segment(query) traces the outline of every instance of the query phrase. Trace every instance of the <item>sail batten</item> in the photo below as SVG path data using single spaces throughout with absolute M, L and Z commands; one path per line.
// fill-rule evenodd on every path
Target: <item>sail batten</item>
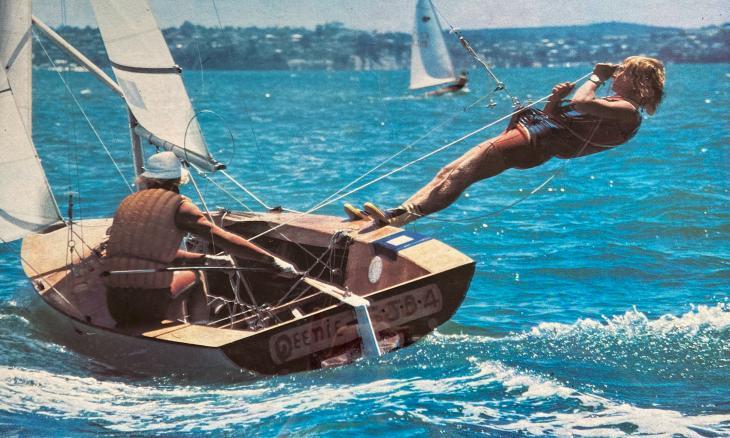
M 217 164 L 209 152 L 181 76 L 181 70 L 175 63 L 150 8 L 147 0 L 126 0 L 122 2 L 107 0 L 91 0 L 92 5 L 111 65 L 126 102 L 138 123 L 157 137 L 176 146 L 173 150 L 179 157 L 194 162 L 198 167 L 214 172 Z
M 411 66 L 410 89 L 418 89 L 452 82 L 456 80 L 453 64 L 444 40 L 442 28 L 434 10 L 431 0 L 417 0 L 411 55 Z

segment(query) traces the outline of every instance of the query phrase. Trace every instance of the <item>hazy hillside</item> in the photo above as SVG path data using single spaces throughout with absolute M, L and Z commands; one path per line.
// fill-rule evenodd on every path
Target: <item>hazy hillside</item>
M 240 70 L 301 69 L 360 70 L 367 69 L 407 69 L 410 57 L 410 34 L 369 32 L 349 29 L 337 22 L 321 25 L 312 30 L 301 28 L 207 28 L 186 22 L 180 27 L 167 29 L 163 32 L 177 63 L 186 69 L 236 69 Z M 689 63 L 707 63 L 730 62 L 730 24 L 690 30 L 623 23 L 601 23 L 582 26 L 463 30 L 463 34 L 484 59 L 498 66 L 545 66 L 590 63 L 607 60 L 617 60 L 632 54 L 642 54 L 659 57 L 666 62 Z M 97 28 L 62 27 L 57 31 L 100 66 L 109 65 Z M 472 63 L 453 34 L 446 34 L 446 40 L 458 66 L 467 67 Z M 63 64 L 66 55 L 49 43 L 45 43 L 51 58 L 70 68 L 73 64 Z M 37 67 L 50 67 L 50 63 L 41 50 L 36 50 L 34 62 Z

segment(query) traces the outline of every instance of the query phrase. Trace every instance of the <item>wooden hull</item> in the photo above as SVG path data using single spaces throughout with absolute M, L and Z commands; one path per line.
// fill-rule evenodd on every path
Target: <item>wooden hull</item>
M 279 374 L 309 370 L 346 362 L 338 358 L 359 356 L 360 340 L 355 313 L 351 307 L 315 290 L 265 274 L 251 275 L 246 281 L 252 285 L 251 302 L 267 304 L 268 322 L 252 324 L 252 318 L 211 318 L 205 323 L 192 324 L 173 320 L 151 326 L 118 328 L 106 309 L 106 291 L 101 279 L 103 250 L 109 219 L 96 219 L 74 225 L 76 254 L 67 261 L 69 229 L 64 227 L 26 238 L 23 243 L 23 265 L 36 290 L 41 314 L 38 319 L 59 342 L 119 369 L 145 373 L 178 373 L 196 376 Z M 386 351 L 409 345 L 452 317 L 463 300 L 474 272 L 474 261 L 437 240 L 391 227 L 375 228 L 368 221 L 346 222 L 339 218 L 279 213 L 249 214 L 225 212 L 213 218 L 230 231 L 250 238 L 277 224 L 281 227 L 254 242 L 310 270 L 311 274 L 368 300 L 370 315 L 378 340 L 389 343 Z M 207 285 L 215 292 L 225 289 L 227 277 L 209 275 Z

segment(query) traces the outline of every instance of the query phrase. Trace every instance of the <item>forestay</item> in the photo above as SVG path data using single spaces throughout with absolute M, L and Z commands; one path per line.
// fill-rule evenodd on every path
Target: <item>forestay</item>
M 127 0 L 123 1 L 101 0 L 91 0 L 101 34 L 115 75 L 128 106 L 139 123 L 147 130 L 159 138 L 176 146 L 172 149 L 177 155 L 206 170 L 215 171 L 214 161 L 210 156 L 181 77 L 181 70 L 175 63 L 150 8 L 147 0 Z
M 15 99 L 15 91 L 9 82 L 4 70 L 0 68 L 0 120 L 2 124 L 0 131 L 0 239 L 6 242 L 21 238 L 26 235 L 40 230 L 61 220 L 61 217 L 32 142 L 25 125 Z M 2 62 L 6 65 L 7 61 L 3 56 Z M 24 81 L 20 82 L 30 84 L 30 80 Z M 5 44 L 4 36 L 0 37 Z
M 443 37 L 442 29 L 430 0 L 419 0 L 416 7 L 415 24 L 413 35 L 411 61 L 410 89 L 417 89 L 455 81 L 454 68 Z
M 32 67 L 31 62 L 32 38 L 31 29 L 31 2 L 27 0 L 1 0 L 0 5 L 0 57 L 14 95 L 16 104 L 21 114 L 21 118 L 29 136 L 32 135 L 32 105 L 31 90 L 32 86 L 31 77 Z

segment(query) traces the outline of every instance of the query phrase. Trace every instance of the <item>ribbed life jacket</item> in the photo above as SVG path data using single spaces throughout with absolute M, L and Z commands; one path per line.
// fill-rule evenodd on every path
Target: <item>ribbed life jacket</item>
M 105 270 L 155 269 L 169 266 L 179 249 L 185 233 L 175 226 L 175 216 L 185 198 L 174 192 L 162 189 L 146 189 L 128 196 L 121 202 L 113 220 L 104 263 Z M 170 287 L 173 275 L 171 271 L 157 273 L 129 274 L 112 275 L 105 277 L 105 282 L 108 287 L 125 288 L 152 289 Z

